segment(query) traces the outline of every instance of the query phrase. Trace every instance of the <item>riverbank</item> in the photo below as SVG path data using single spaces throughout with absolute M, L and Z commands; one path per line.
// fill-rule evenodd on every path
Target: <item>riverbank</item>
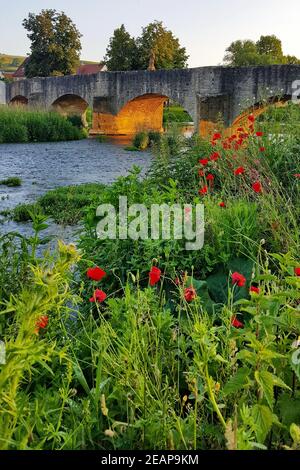
M 0 177 L 1 181 L 13 175 L 22 179 L 22 185 L 18 187 L 12 187 L 0 186 L 0 211 L 10 211 L 18 205 L 35 203 L 37 199 L 48 191 L 61 187 L 78 185 L 88 183 L 100 183 L 109 184 L 122 175 L 126 175 L 135 164 L 141 168 L 142 177 L 151 164 L 151 153 L 147 151 L 130 153 L 124 150 L 124 139 L 115 139 L 101 144 L 95 139 L 85 139 L 80 141 L 53 143 L 19 144 L 0 144 Z M 2 224 L 0 222 L 0 235 L 12 231 L 17 231 L 27 236 L 33 232 L 30 224 L 21 224 L 1 218 Z M 70 233 L 73 229 L 69 229 L 67 240 L 70 241 Z M 55 235 L 57 229 L 54 224 L 53 231 Z
M 46 215 L 33 213 L 34 236 L 25 240 L 18 233 L 0 237 L 0 331 L 6 355 L 4 364 L 0 365 L 0 449 L 87 450 L 161 449 L 168 450 L 276 450 L 300 448 L 300 379 L 299 356 L 300 319 L 299 314 L 300 290 L 300 206 L 299 129 L 293 125 L 287 133 L 276 133 L 270 122 L 260 122 L 250 113 L 244 127 L 231 137 L 223 135 L 221 128 L 206 140 L 196 137 L 174 141 L 163 135 L 145 179 L 136 170 L 95 191 L 95 200 L 83 194 L 87 204 L 76 246 L 59 243 L 53 252 L 44 251 Z M 78 188 L 57 190 L 44 196 L 55 211 L 64 211 L 64 203 L 82 203 Z M 99 218 L 96 212 L 99 202 L 110 205 L 112 225 L 109 238 L 99 236 Z M 152 235 L 152 209 L 160 207 L 171 231 L 159 230 L 159 237 Z M 119 196 L 126 196 L 130 212 L 119 211 Z M 184 236 L 179 236 L 178 223 L 183 220 Z M 202 247 L 203 223 L 204 208 L 205 234 Z M 139 153 L 125 153 L 134 160 Z M 85 171 L 93 173 L 86 160 Z M 187 246 L 197 238 L 200 244 Z M 121 163 L 124 153 L 114 161 Z M 167 217 L 175 208 L 174 217 Z
M 27 108 L 23 106 L 0 106 L 0 143 L 50 142 L 74 140 L 79 140 L 87 137 L 87 133 L 85 129 L 73 125 L 72 121 L 54 111 L 49 111 Z

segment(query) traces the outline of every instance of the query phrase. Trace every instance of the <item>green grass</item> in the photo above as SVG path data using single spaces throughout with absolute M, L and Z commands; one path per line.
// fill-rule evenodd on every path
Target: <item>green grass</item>
M 100 202 L 104 187 L 104 185 L 95 183 L 89 183 L 76 186 L 61 187 L 48 192 L 37 200 L 36 204 L 21 204 L 14 208 L 12 212 L 12 217 L 15 222 L 23 222 L 32 220 L 32 214 L 38 211 L 51 218 L 57 223 L 64 225 L 76 225 L 84 216 L 89 207 Z
M 87 137 L 85 131 L 75 126 L 66 118 L 53 111 L 35 110 L 30 110 L 23 107 L 12 107 L 0 106 L 0 143 L 15 143 L 38 142 L 49 142 L 54 141 L 77 140 Z
M 17 177 L 8 177 L 8 178 L 1 181 L 0 179 L 0 185 L 4 185 L 10 187 L 18 187 L 22 185 L 22 181 L 21 178 Z
M 163 118 L 163 122 L 167 124 L 168 123 L 172 122 L 185 123 L 189 123 L 193 121 L 193 120 L 186 110 L 179 106 L 171 106 L 169 107 L 165 107 L 164 109 Z

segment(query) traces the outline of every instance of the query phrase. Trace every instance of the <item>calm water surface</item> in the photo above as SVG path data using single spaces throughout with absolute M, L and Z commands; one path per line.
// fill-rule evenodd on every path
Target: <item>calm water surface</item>
M 152 155 L 148 152 L 129 152 L 124 150 L 125 141 L 115 140 L 108 143 L 100 143 L 94 139 L 86 139 L 81 141 L 50 143 L 24 144 L 0 144 L 0 180 L 13 176 L 19 176 L 22 180 L 22 186 L 17 188 L 9 188 L 0 185 L 0 211 L 11 209 L 21 203 L 32 203 L 41 195 L 50 190 L 60 186 L 75 185 L 92 182 L 103 183 L 110 183 L 120 176 L 128 174 L 133 165 L 138 165 L 142 170 L 142 175 L 149 168 Z M 5 220 L 0 215 L 0 235 L 13 230 L 27 236 L 32 232 L 30 223 L 17 223 Z M 52 223 L 44 233 L 48 235 L 54 235 L 67 241 L 73 239 L 76 228 L 72 227 L 61 227 Z

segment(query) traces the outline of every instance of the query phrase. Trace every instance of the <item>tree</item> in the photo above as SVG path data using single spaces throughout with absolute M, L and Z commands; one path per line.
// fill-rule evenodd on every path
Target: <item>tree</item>
M 81 49 L 81 35 L 76 26 L 68 16 L 63 12 L 58 12 L 53 9 L 47 9 L 38 14 L 29 13 L 28 18 L 23 20 L 23 26 L 28 32 L 28 37 L 31 42 L 31 54 L 25 66 L 25 74 L 28 78 L 37 76 L 66 75 L 73 73 L 79 63 L 79 56 Z
M 274 35 L 270 35 L 266 36 L 261 36 L 259 40 L 256 42 L 249 40 L 239 40 L 232 43 L 226 50 L 224 61 L 227 65 L 234 66 L 247 66 L 262 65 L 285 64 L 293 64 L 300 63 L 296 57 L 292 56 L 284 56 L 282 49 L 282 42 Z
M 284 56 L 285 63 L 289 65 L 298 65 L 300 64 L 300 60 L 295 56 L 287 55 L 288 56 Z
M 156 69 L 163 69 L 182 68 L 186 67 L 188 57 L 185 48 L 180 46 L 179 40 L 172 33 L 164 27 L 162 22 L 155 21 L 142 29 L 142 35 L 136 39 L 130 36 L 123 25 L 119 28 L 115 30 L 109 42 L 104 60 L 109 70 L 144 70 L 148 69 L 150 57 L 154 58 L 154 64 Z
M 162 22 L 154 21 L 142 29 L 142 35 L 137 39 L 137 43 L 139 55 L 139 68 L 143 69 L 147 69 L 150 57 L 152 53 L 155 58 L 155 65 L 156 69 L 166 69 L 183 68 L 187 66 L 188 55 L 186 53 L 186 49 L 180 46 L 179 40 L 174 36 L 172 32 L 164 27 Z
M 133 70 L 137 68 L 137 61 L 138 53 L 136 44 L 134 39 L 126 30 L 123 23 L 119 28 L 115 29 L 112 37 L 110 38 L 108 46 L 106 50 L 106 56 L 104 57 L 104 61 L 110 71 L 124 71 Z
M 266 55 L 271 56 L 276 60 L 281 59 L 283 58 L 282 43 L 280 39 L 279 39 L 274 35 L 271 35 L 267 36 L 261 36 L 259 40 L 257 41 L 256 46 L 257 50 L 260 55 Z
M 259 65 L 260 59 L 255 42 L 248 40 L 237 40 L 230 45 L 226 50 L 226 55 L 225 53 L 224 61 L 227 65 L 234 66 L 244 66 Z

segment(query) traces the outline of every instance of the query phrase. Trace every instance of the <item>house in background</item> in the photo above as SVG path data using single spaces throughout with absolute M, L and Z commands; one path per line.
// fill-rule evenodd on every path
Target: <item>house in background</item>
M 97 64 L 96 63 L 92 64 L 81 63 L 81 64 L 77 69 L 75 74 L 78 75 L 86 75 L 93 74 L 105 71 L 107 71 L 107 69 L 106 65 L 101 63 Z M 29 57 L 27 57 L 14 73 L 11 74 L 11 78 L 15 81 L 17 81 L 25 79 L 25 66 L 29 59 Z
M 88 64 L 82 63 L 78 68 L 76 72 L 76 75 L 86 75 L 95 74 L 101 72 L 107 71 L 107 69 L 106 65 L 101 63 L 97 64 Z
M 26 78 L 25 75 L 25 67 L 29 59 L 29 57 L 26 57 L 26 58 L 12 75 L 12 79 L 15 81 L 17 81 L 22 80 Z

